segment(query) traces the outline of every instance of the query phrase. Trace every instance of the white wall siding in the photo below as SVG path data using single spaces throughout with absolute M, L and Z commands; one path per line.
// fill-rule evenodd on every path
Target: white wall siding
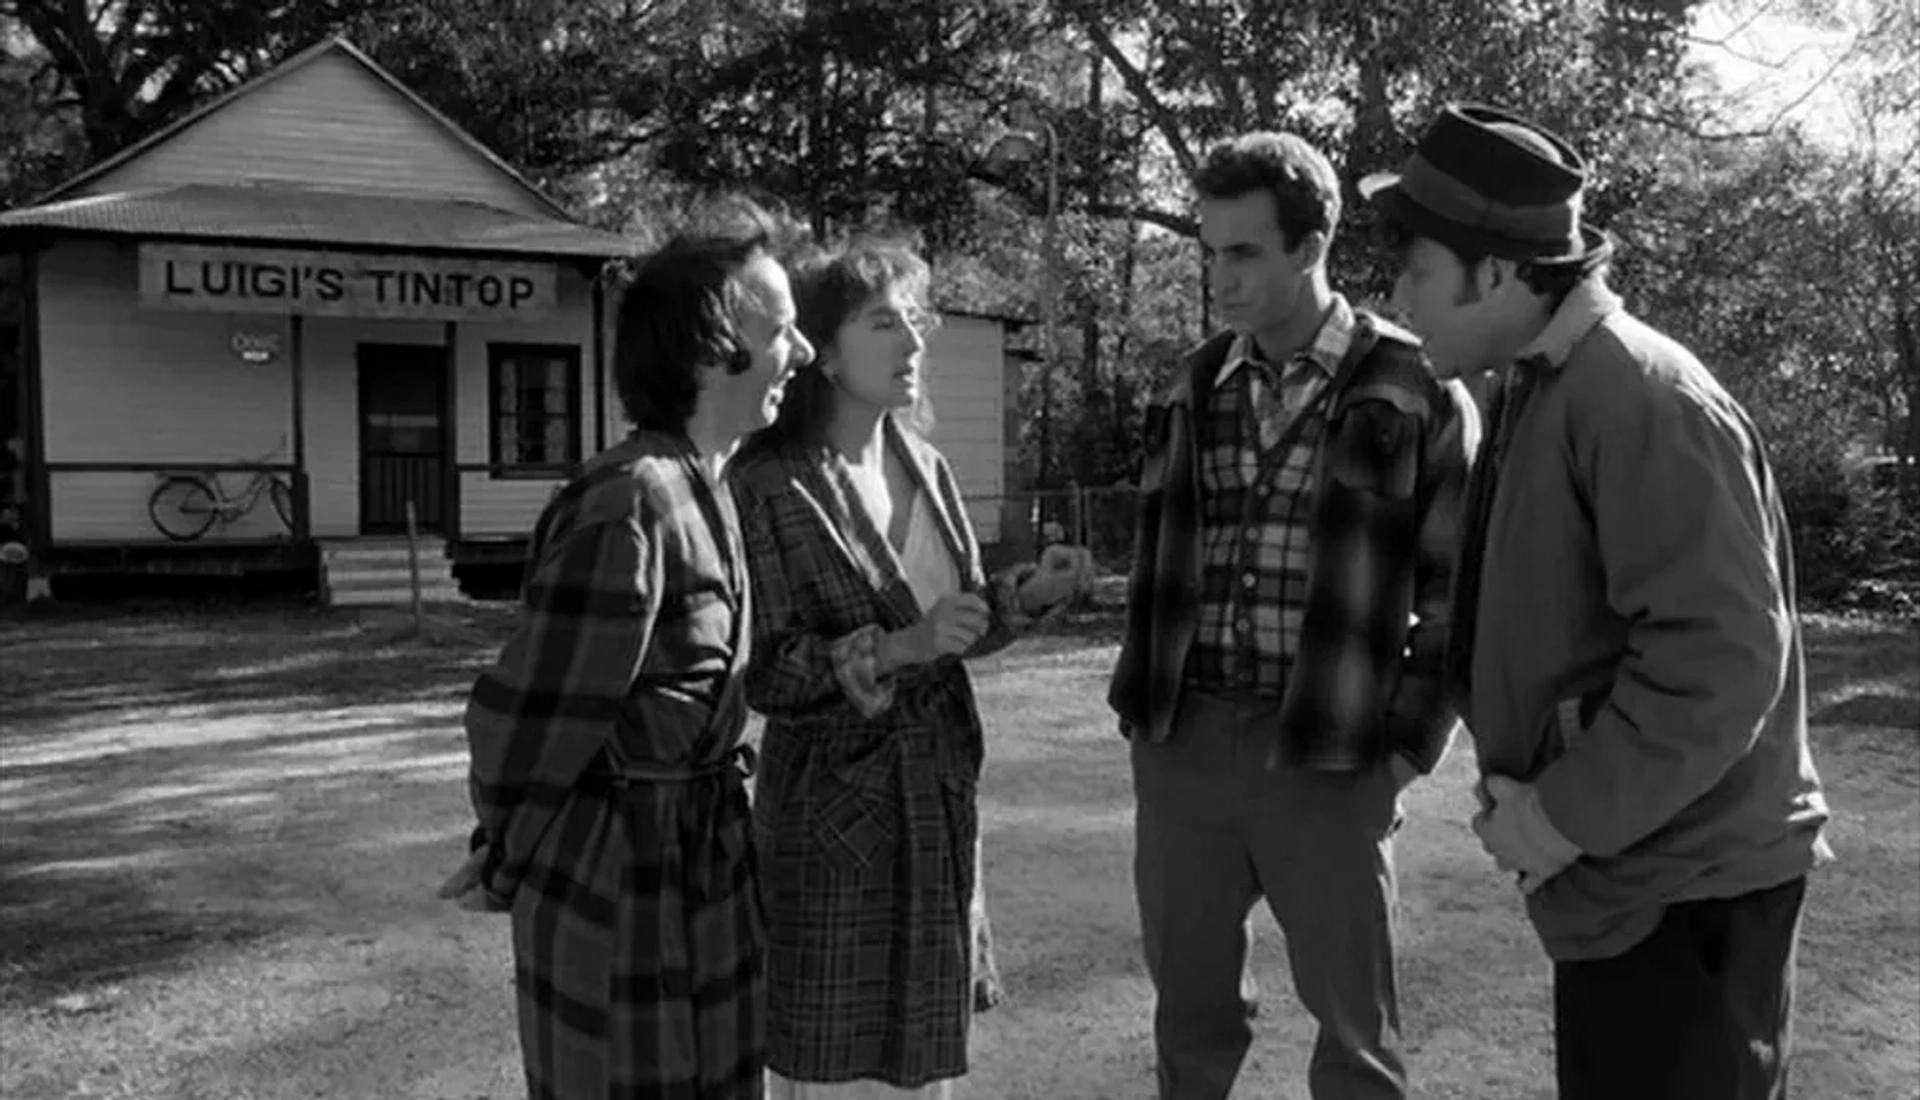
M 541 511 L 557 489 L 564 485 L 564 479 L 492 479 L 485 473 L 463 472 L 460 477 L 462 501 L 461 537 L 465 539 L 522 538 L 529 536 Z
M 291 361 L 284 352 L 267 364 L 247 364 L 229 345 L 234 331 L 279 332 L 285 345 L 285 318 L 203 316 L 142 309 L 139 304 L 134 250 L 102 242 L 56 244 L 41 256 L 40 314 L 43 411 L 47 462 L 168 463 L 188 468 L 206 462 L 291 461 L 292 404 Z M 147 501 L 157 481 L 152 473 L 56 472 L 50 475 L 51 537 L 57 541 L 97 540 L 140 541 L 164 539 L 148 518 Z M 246 520 L 209 533 L 206 538 L 257 538 L 281 529 L 265 498 Z M 223 483 L 237 494 L 249 475 L 230 472 Z M 268 456 L 284 439 L 287 448 L 276 459 Z
M 234 100 L 132 160 L 87 183 L 78 194 L 103 194 L 129 189 L 193 183 L 223 184 L 270 182 L 438 199 L 466 199 L 532 215 L 551 215 L 548 207 L 397 91 L 343 52 L 328 52 Z
M 1004 487 L 1004 332 L 1000 322 L 970 317 L 948 317 L 929 342 L 926 361 L 927 385 L 936 418 L 933 439 L 953 467 L 963 492 L 969 499 L 968 512 L 979 542 L 991 543 L 999 540 L 1000 510 L 998 498 Z
M 489 389 L 489 343 L 560 344 L 576 348 L 580 365 L 581 459 L 589 458 L 598 450 L 594 424 L 595 400 L 593 372 L 591 281 L 577 270 L 563 267 L 559 275 L 557 308 L 547 321 L 537 324 L 472 323 L 459 325 L 457 462 L 468 465 L 490 461 L 490 421 L 494 401 Z M 462 473 L 460 534 L 463 538 L 518 537 L 529 534 L 542 508 L 562 479 L 494 478 L 484 473 Z M 605 400 L 618 404 L 610 390 Z

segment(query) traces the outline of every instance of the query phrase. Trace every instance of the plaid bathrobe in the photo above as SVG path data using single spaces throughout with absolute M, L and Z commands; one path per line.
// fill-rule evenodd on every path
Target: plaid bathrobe
M 755 615 L 754 657 L 746 677 L 749 703 L 767 716 L 754 808 L 769 933 L 768 1068 L 790 1079 L 821 1084 L 871 1079 L 906 1089 L 965 1074 L 971 1005 L 969 910 L 973 889 L 977 781 L 983 758 L 982 728 L 968 674 L 958 658 L 901 671 L 875 695 L 855 668 L 876 635 L 908 627 L 922 617 L 896 554 L 861 502 L 843 461 L 822 449 L 757 440 L 729 467 L 751 565 Z M 889 444 L 906 458 L 930 498 L 964 588 L 982 593 L 995 609 L 994 626 L 969 656 L 1000 648 L 1019 624 L 1011 597 L 1015 573 L 987 582 L 954 474 L 937 450 L 888 423 Z
M 746 715 L 740 675 L 750 639 L 745 564 L 732 503 L 682 438 L 642 431 L 597 458 L 547 506 L 535 530 L 522 621 L 496 664 L 478 679 L 466 711 L 473 801 L 490 855 L 482 881 L 494 906 L 511 908 L 520 1036 L 530 1098 L 537 1100 L 741 1100 L 763 1096 L 763 928 L 758 911 L 740 739 Z

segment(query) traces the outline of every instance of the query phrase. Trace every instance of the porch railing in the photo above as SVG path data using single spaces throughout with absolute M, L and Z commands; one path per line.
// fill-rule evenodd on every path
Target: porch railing
M 127 462 L 74 461 L 48 461 L 42 465 L 49 478 L 64 473 L 112 473 L 162 475 L 173 473 L 204 473 L 214 475 L 248 475 L 266 473 L 279 476 L 286 481 L 293 504 L 293 514 L 288 537 L 297 544 L 309 541 L 311 532 L 310 479 L 307 472 L 287 462 L 207 461 Z M 51 530 L 40 533 L 43 545 L 51 545 Z M 51 516 L 53 501 L 49 500 L 40 514 Z M 166 541 L 162 533 L 153 531 L 153 541 Z M 271 508 L 263 496 L 256 506 Z

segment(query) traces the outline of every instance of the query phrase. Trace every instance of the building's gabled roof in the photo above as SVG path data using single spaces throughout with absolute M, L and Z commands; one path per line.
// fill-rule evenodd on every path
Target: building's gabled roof
M 315 45 L 194 110 L 117 153 L 73 176 L 35 202 L 39 206 L 72 197 L 78 189 L 145 155 L 209 117 L 329 55 L 342 54 L 391 89 L 497 171 L 558 218 L 574 222 L 573 216 L 513 167 L 422 98 L 347 39 L 336 36 Z
M 568 220 L 531 217 L 475 202 L 364 195 L 284 186 L 228 186 L 188 184 L 77 198 L 0 213 L 0 237 L 38 230 L 103 236 L 241 241 L 309 248 L 344 247 L 410 251 L 612 259 L 635 251 L 629 239 Z

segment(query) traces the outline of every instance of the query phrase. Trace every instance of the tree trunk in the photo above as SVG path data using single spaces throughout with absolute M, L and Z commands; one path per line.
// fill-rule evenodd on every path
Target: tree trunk
M 1098 484 L 1105 481 L 1102 470 L 1106 453 L 1105 426 L 1108 420 L 1109 395 L 1102 379 L 1101 363 L 1102 326 L 1098 304 L 1087 294 L 1082 301 L 1080 392 L 1081 400 L 1079 427 L 1076 435 L 1082 445 L 1074 447 L 1075 479 L 1082 485 Z
M 1211 320 L 1212 295 L 1209 275 L 1205 255 L 1196 249 L 1197 268 L 1200 292 L 1198 296 L 1198 320 L 1196 341 L 1207 337 Z
M 1081 297 L 1082 313 L 1082 341 L 1080 375 L 1082 439 L 1088 438 L 1104 423 L 1101 360 L 1102 329 L 1099 304 L 1095 294 L 1083 285 Z M 1104 72 L 1102 56 L 1097 48 L 1090 48 L 1087 110 L 1097 139 L 1104 134 L 1104 107 L 1102 91 Z M 1086 196 L 1090 204 L 1102 198 L 1103 166 L 1097 166 L 1087 177 Z M 1091 481 L 1098 454 L 1088 454 L 1089 448 L 1079 448 L 1079 479 L 1083 485 Z M 1087 229 L 1097 244 L 1104 235 L 1098 224 L 1091 224 Z
M 1379 56 L 1378 43 L 1370 39 L 1356 45 L 1358 68 L 1358 99 L 1354 114 L 1354 125 L 1347 145 L 1344 177 L 1347 193 L 1344 197 L 1351 210 L 1358 201 L 1357 183 L 1364 175 L 1388 166 L 1388 158 L 1397 153 L 1388 72 Z M 1370 35 L 1378 31 L 1369 20 L 1366 25 Z
M 816 51 L 809 77 L 809 99 L 806 123 L 806 142 L 804 162 L 810 165 L 811 188 L 815 200 L 807 212 L 814 239 L 822 241 L 826 238 L 825 212 L 818 193 L 819 181 L 827 179 L 828 164 L 826 107 L 827 55 L 825 51 Z M 820 16 L 815 3 L 809 3 L 804 22 L 810 26 Z
M 1906 395 L 1906 422 L 1902 447 L 1903 457 L 1909 462 L 1920 462 L 1920 308 L 1909 306 L 1898 311 L 1895 321 L 1895 344 Z
M 936 142 L 938 130 L 937 61 L 942 37 L 941 7 L 943 0 L 925 0 L 923 15 L 925 22 L 924 58 L 922 98 L 921 167 L 922 178 L 933 179 L 943 174 L 935 166 L 939 154 Z M 925 257 L 929 265 L 929 282 L 934 283 L 932 268 L 944 233 L 923 233 Z
M 1114 360 L 1117 369 L 1124 370 L 1129 352 L 1132 327 L 1128 320 L 1133 316 L 1137 280 L 1139 223 L 1134 221 L 1122 222 L 1125 241 L 1122 252 L 1119 285 L 1120 301 L 1116 316 L 1121 320 L 1117 330 Z
M 924 69 L 922 75 L 922 136 L 923 156 L 931 163 L 937 132 L 937 61 L 942 37 L 941 8 L 942 0 L 925 0 L 924 15 L 926 26 Z

